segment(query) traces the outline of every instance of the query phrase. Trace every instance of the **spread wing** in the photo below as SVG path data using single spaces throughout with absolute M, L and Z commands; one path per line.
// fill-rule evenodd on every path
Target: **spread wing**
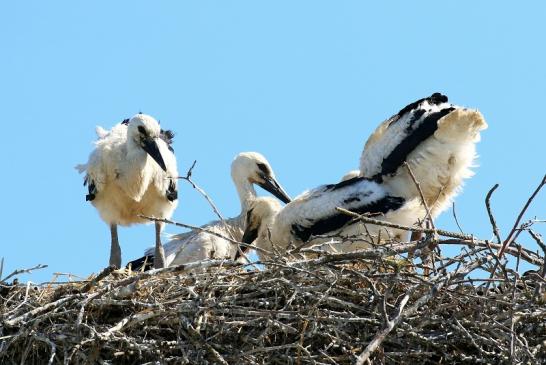
M 382 123 L 367 141 L 360 162 L 361 172 L 363 176 L 380 180 L 382 176 L 395 173 L 398 168 L 405 162 L 409 154 L 420 144 L 435 133 L 438 128 L 438 121 L 445 116 L 454 111 L 456 107 L 449 103 L 447 96 L 435 92 L 429 97 L 418 100 L 406 106 L 393 116 Z

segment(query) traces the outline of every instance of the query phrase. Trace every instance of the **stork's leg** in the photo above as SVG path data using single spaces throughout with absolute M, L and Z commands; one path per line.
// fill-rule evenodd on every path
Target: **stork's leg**
M 154 258 L 154 268 L 156 269 L 165 267 L 165 256 L 164 249 L 162 245 L 160 236 L 163 225 L 163 223 L 155 221 L 156 238 L 156 242 Z
M 412 232 L 411 234 L 410 241 L 419 241 L 422 237 L 422 232 Z M 408 257 L 409 259 L 413 259 L 414 257 L 414 249 L 410 249 L 408 253 Z
M 118 239 L 117 229 L 117 225 L 115 224 L 111 224 L 110 228 L 111 232 L 111 246 L 110 259 L 109 264 L 115 266 L 116 268 L 120 268 L 121 266 L 121 250 Z

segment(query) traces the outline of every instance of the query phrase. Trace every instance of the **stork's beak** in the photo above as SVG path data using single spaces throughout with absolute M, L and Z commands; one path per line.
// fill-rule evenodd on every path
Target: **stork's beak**
M 286 204 L 290 203 L 291 199 L 289 196 L 280 185 L 273 177 L 269 176 L 261 175 L 265 182 L 257 182 L 258 185 L 264 189 L 272 194 L 280 200 Z
M 149 154 L 158 164 L 166 173 L 167 169 L 166 166 L 159 150 L 157 143 L 154 138 L 147 137 L 142 140 L 142 146 L 143 150 Z

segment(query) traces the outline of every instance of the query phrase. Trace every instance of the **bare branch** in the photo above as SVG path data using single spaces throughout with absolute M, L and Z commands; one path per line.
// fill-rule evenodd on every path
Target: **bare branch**
M 543 179 L 528 200 L 522 209 L 517 218 L 512 229 L 503 244 L 497 255 L 501 258 L 506 248 L 510 246 L 514 239 L 514 235 L 516 232 L 522 218 L 531 203 L 537 195 L 544 185 L 546 185 L 546 175 L 544 175 Z
M 4 283 L 9 279 L 15 276 L 26 273 L 30 273 L 33 271 L 45 268 L 49 267 L 48 266 L 43 264 L 39 264 L 31 268 L 25 269 L 18 269 L 12 272 L 12 273 L 8 275 L 4 278 L 0 280 L 0 283 Z
M 192 165 L 189 169 L 185 177 L 183 177 L 179 176 L 178 179 L 182 179 L 186 181 L 191 184 L 191 186 L 199 192 L 207 201 L 213 210 L 220 220 L 222 222 L 225 224 L 225 220 L 212 200 L 205 191 L 196 184 L 191 178 L 193 170 L 197 162 L 195 159 Z
M 432 229 L 406 226 L 378 220 L 370 218 L 340 207 L 336 207 L 336 210 L 360 220 L 362 222 L 381 226 L 405 230 L 413 232 L 419 232 L 433 234 L 431 233 L 436 233 L 441 236 L 456 238 L 464 240 L 471 240 L 473 236 L 469 235 L 456 233 L 443 230 L 436 229 Z
M 495 184 L 489 191 L 486 196 L 485 203 L 488 214 L 493 231 L 494 234 L 497 239 L 497 244 L 501 244 L 502 241 L 500 237 L 500 232 L 490 206 L 490 200 L 493 193 L 499 186 L 499 184 Z
M 426 212 L 426 216 L 424 217 L 424 221 L 428 221 L 434 232 L 435 230 L 435 226 L 432 217 L 430 209 L 426 201 L 422 190 L 420 184 L 417 180 L 411 169 L 410 165 L 406 162 L 404 162 L 404 165 L 408 171 L 409 174 L 419 193 L 420 199 L 421 197 L 421 202 Z

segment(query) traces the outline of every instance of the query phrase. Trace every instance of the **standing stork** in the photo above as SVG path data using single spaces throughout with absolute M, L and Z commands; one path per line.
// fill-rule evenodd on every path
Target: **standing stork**
M 121 252 L 117 231 L 117 225 L 126 226 L 137 223 L 148 223 L 146 219 L 140 216 L 152 216 L 158 218 L 170 218 L 177 205 L 177 173 L 176 160 L 171 145 L 174 134 L 170 131 L 161 130 L 159 124 L 153 117 L 143 114 L 138 114 L 115 126 L 109 131 L 97 127 L 98 139 L 95 143 L 95 148 L 91 154 L 87 164 L 76 166 L 80 172 L 87 172 L 83 184 L 89 186 L 85 201 L 90 201 L 97 209 L 102 219 L 110 226 L 111 236 L 111 250 L 109 263 L 117 268 L 121 267 Z M 164 224 L 155 222 L 155 252 L 154 267 L 159 268 L 164 266 L 165 258 L 160 236 Z
M 253 184 L 257 185 L 269 192 L 284 203 L 289 203 L 291 199 L 277 181 L 272 168 L 264 156 L 256 152 L 245 152 L 237 155 L 231 164 L 231 176 L 238 193 L 241 206 L 241 213 L 237 216 L 223 221 L 217 220 L 200 227 L 239 242 L 241 241 L 247 212 L 257 198 Z M 186 233 L 174 235 L 164 246 L 167 266 L 178 265 L 208 259 L 235 259 L 238 246 L 223 238 L 203 231 L 194 230 Z M 149 269 L 149 263 L 153 261 L 153 247 L 145 250 L 145 256 L 129 263 L 133 270 Z
M 476 156 L 476 144 L 480 139 L 480 131 L 488 127 L 480 111 L 465 108 L 448 103 L 448 97 L 437 92 L 430 96 L 416 101 L 406 106 L 396 114 L 380 124 L 367 141 L 363 150 L 360 161 L 361 176 L 374 179 L 378 179 L 388 185 L 393 193 L 408 199 L 420 196 L 417 187 L 403 162 L 407 162 L 421 189 L 426 203 L 431 211 L 432 218 L 434 218 L 447 208 L 461 188 L 463 180 L 473 175 L 471 168 Z

